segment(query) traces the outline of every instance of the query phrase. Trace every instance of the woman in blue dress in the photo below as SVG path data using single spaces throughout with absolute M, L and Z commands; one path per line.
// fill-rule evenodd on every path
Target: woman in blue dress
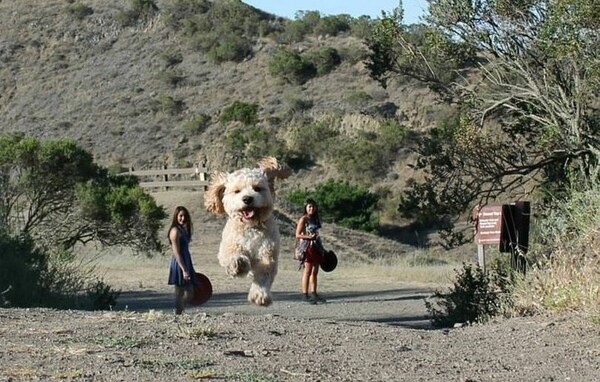
M 179 315 L 183 312 L 185 304 L 193 297 L 195 281 L 195 273 L 189 249 L 189 245 L 192 235 L 192 224 L 189 212 L 184 206 L 177 206 L 175 210 L 169 230 L 168 236 L 172 251 L 169 271 L 168 284 L 175 286 L 175 314 Z

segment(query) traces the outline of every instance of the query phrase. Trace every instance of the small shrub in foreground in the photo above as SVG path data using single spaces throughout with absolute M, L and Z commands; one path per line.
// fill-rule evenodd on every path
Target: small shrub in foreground
M 484 272 L 481 267 L 463 263 L 463 268 L 457 271 L 456 281 L 447 293 L 437 290 L 432 297 L 436 302 L 426 301 L 425 305 L 431 317 L 432 324 L 437 327 L 450 327 L 457 323 L 466 323 L 483 322 L 499 313 L 501 305 L 501 293 L 505 292 L 507 285 L 503 284 Z M 490 274 L 495 273 L 491 269 Z

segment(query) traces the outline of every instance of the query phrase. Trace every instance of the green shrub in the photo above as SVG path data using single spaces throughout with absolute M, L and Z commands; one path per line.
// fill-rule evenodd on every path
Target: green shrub
M 272 156 L 278 158 L 284 162 L 286 162 L 287 156 L 285 145 L 285 143 L 278 139 L 275 133 L 266 129 L 258 127 L 256 127 L 249 129 L 246 134 L 249 144 L 247 145 L 246 154 L 247 158 L 252 161 L 257 161 L 266 156 Z
M 189 119 L 184 122 L 183 127 L 185 131 L 191 135 L 199 135 L 210 125 L 211 121 L 211 116 L 204 114 L 198 114 L 193 116 Z
M 207 55 L 210 61 L 214 63 L 220 63 L 229 61 L 236 62 L 240 62 L 252 56 L 253 51 L 250 41 L 246 38 L 233 35 L 229 35 L 223 38 L 214 46 L 208 50 Z
M 255 162 L 266 156 L 274 156 L 286 162 L 289 155 L 286 150 L 285 143 L 278 139 L 273 132 L 258 126 L 239 128 L 231 131 L 226 138 L 226 143 L 228 150 L 244 154 L 245 159 L 251 162 Z
M 314 102 L 312 100 L 308 100 L 299 98 L 290 98 L 286 100 L 287 108 L 287 112 L 292 113 L 298 113 L 303 112 L 309 110 L 314 106 Z
M 295 16 L 296 20 L 300 20 L 306 24 L 309 30 L 309 34 L 313 32 L 315 27 L 317 26 L 321 19 L 321 15 L 319 11 L 311 10 L 309 11 L 301 11 L 297 12 Z
M 226 123 L 236 121 L 243 123 L 245 125 L 255 125 L 258 121 L 258 104 L 250 104 L 243 102 L 239 101 L 235 101 L 233 104 L 225 108 L 221 113 L 220 120 L 222 123 Z
M 182 26 L 183 20 L 186 20 L 194 15 L 206 13 L 211 9 L 211 2 L 208 0 L 173 0 L 165 3 L 163 7 L 163 11 L 165 16 L 165 21 L 167 25 L 175 29 L 180 29 Z
M 225 143 L 229 150 L 235 152 L 243 152 L 245 149 L 248 142 L 246 137 L 241 129 L 235 129 L 228 134 L 225 139 Z
M 35 306 L 42 303 L 45 299 L 42 288 L 42 275 L 48 266 L 46 256 L 43 252 L 35 248 L 32 240 L 28 238 L 13 238 L 4 233 L 0 233 L 0 293 L 8 290 L 2 297 L 5 306 Z
M 310 62 L 316 69 L 317 76 L 321 76 L 329 73 L 339 66 L 341 62 L 341 58 L 339 54 L 336 49 L 332 48 L 324 48 L 314 51 L 308 52 L 303 58 L 306 62 Z
M 457 270 L 457 276 L 453 286 L 448 292 L 436 291 L 432 297 L 435 301 L 426 301 L 426 307 L 431 317 L 432 325 L 439 327 L 450 327 L 457 323 L 467 323 L 482 322 L 496 315 L 500 309 L 500 293 L 506 291 L 506 285 L 494 282 L 480 267 L 469 264 L 463 264 L 462 270 Z
M 138 17 L 144 17 L 148 16 L 148 17 L 152 16 L 159 11 L 158 7 L 155 0 L 130 0 L 131 6 L 131 11 L 138 15 Z
M 269 62 L 269 73 L 275 77 L 278 77 L 283 79 L 290 84 L 303 84 L 317 75 L 317 69 L 313 63 L 305 61 L 297 52 L 285 49 L 281 49 L 272 56 Z
M 366 40 L 371 34 L 372 26 L 372 19 L 368 16 L 361 16 L 352 20 L 350 23 L 350 27 L 351 35 L 357 38 L 362 40 Z
M 366 106 L 372 99 L 372 97 L 367 93 L 363 91 L 359 91 L 349 94 L 346 98 L 346 100 L 350 103 L 357 106 Z
M 331 128 L 330 123 L 326 121 L 321 121 L 319 122 L 305 125 L 295 130 L 294 131 L 291 138 L 291 144 L 293 149 L 299 152 L 307 155 L 315 159 L 325 157 L 329 154 L 333 142 L 335 142 L 339 134 L 335 129 Z
M 385 177 L 389 169 L 397 158 L 398 151 L 406 141 L 407 133 L 407 129 L 393 120 L 389 120 L 381 125 L 377 132 L 365 132 L 361 133 L 355 138 L 343 142 L 337 145 L 332 151 L 332 158 L 337 169 L 343 176 L 354 181 L 362 184 L 366 184 L 371 182 L 378 178 Z
M 314 191 L 296 190 L 288 193 L 285 197 L 288 201 L 301 208 L 307 198 L 312 198 L 316 200 L 319 206 L 321 218 L 325 221 L 335 223 L 348 228 L 364 230 L 370 232 L 377 232 L 379 228 L 379 221 L 375 211 L 379 198 L 378 196 L 359 186 L 354 186 L 346 181 L 336 181 L 329 178 L 326 182 L 316 185 Z
M 594 314 L 600 313 L 600 253 L 597 249 L 600 229 L 600 182 L 595 176 L 593 180 L 585 180 L 574 176 L 570 187 L 564 190 L 564 195 L 552 195 L 552 201 L 543 206 L 538 204 L 537 219 L 533 220 L 531 238 L 535 238 L 526 254 L 529 267 L 526 279 L 515 288 L 517 311 L 529 313 L 547 310 L 558 311 L 576 311 Z M 592 173 L 597 174 L 597 168 Z
M 362 46 L 348 46 L 344 47 L 340 47 L 339 52 L 342 61 L 346 63 L 348 66 L 352 66 L 360 62 L 364 62 L 367 52 L 367 50 Z M 356 73 L 356 69 L 353 69 L 353 73 Z
M 303 41 L 306 35 L 310 33 L 310 26 L 305 22 L 301 20 L 286 21 L 283 31 L 276 35 L 276 42 L 284 44 L 290 44 L 299 42 Z
M 95 164 L 91 155 L 70 141 L 41 141 L 23 134 L 9 134 L 0 138 L 0 209 L 0 220 L 9 224 L 8 232 L 32 238 L 37 248 L 51 249 L 53 253 L 63 252 L 68 249 L 72 250 L 77 243 L 86 243 L 92 240 L 104 245 L 122 245 L 148 253 L 159 250 L 162 246 L 157 234 L 164 211 L 154 203 L 153 199 L 139 187 L 137 177 L 109 175 L 106 169 Z M 120 194 L 129 199 L 126 203 L 113 204 L 113 194 Z M 110 219 L 114 214 L 119 216 L 118 221 Z
M 203 52 L 207 53 L 212 61 L 218 63 L 226 61 L 239 62 L 252 55 L 252 48 L 257 37 L 278 31 L 278 24 L 273 16 L 263 12 L 259 12 L 240 1 L 213 1 L 191 0 L 177 0 L 165 5 L 165 23 L 181 33 L 181 34 L 193 48 L 201 48 Z
M 343 32 L 349 31 L 351 27 L 351 23 L 352 17 L 346 14 L 342 14 L 340 15 L 336 15 L 321 17 L 314 29 L 314 33 L 317 35 L 324 35 L 335 36 Z
M 90 274 L 74 265 L 76 256 L 70 251 L 52 253 L 36 248 L 32 239 L 25 237 L 11 237 L 5 234 L 0 234 L 0 298 L 0 307 L 44 307 L 76 309 L 108 310 L 115 306 L 119 293 L 102 281 L 96 280 L 90 282 Z
M 118 297 L 119 297 L 121 292 L 113 289 L 112 287 L 101 280 L 95 280 L 88 285 L 86 294 L 90 302 L 90 306 L 92 310 L 111 310 L 116 306 Z
M 382 150 L 382 145 L 374 134 L 364 134 L 356 139 L 343 142 L 333 150 L 332 157 L 337 170 L 346 178 L 365 184 L 371 183 L 375 179 L 385 176 L 393 158 L 390 154 Z

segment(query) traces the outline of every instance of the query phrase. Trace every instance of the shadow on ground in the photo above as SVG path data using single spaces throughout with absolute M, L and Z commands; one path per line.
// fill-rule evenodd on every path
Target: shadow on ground
M 252 315 L 276 315 L 296 319 L 321 319 L 337 321 L 352 322 L 370 321 L 411 328 L 430 329 L 430 324 L 424 304 L 424 299 L 430 296 L 432 292 L 426 289 L 393 289 L 373 291 L 351 291 L 329 292 L 324 296 L 327 300 L 325 304 L 311 305 L 306 303 L 298 292 L 281 291 L 273 293 L 274 303 L 268 307 L 258 307 L 248 303 L 246 292 L 221 292 L 215 291 L 209 301 L 200 307 L 189 307 L 186 312 L 193 313 L 202 312 L 218 314 L 233 313 Z M 116 310 L 142 311 L 155 310 L 169 312 L 173 311 L 174 299 L 172 294 L 159 291 L 148 290 L 122 292 Z

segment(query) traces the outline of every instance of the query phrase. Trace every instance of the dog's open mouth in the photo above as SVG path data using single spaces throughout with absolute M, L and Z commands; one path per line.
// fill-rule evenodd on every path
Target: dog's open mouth
M 241 215 L 244 219 L 249 220 L 253 219 L 254 215 L 255 217 L 255 212 L 256 212 L 254 208 L 247 208 L 240 211 Z

